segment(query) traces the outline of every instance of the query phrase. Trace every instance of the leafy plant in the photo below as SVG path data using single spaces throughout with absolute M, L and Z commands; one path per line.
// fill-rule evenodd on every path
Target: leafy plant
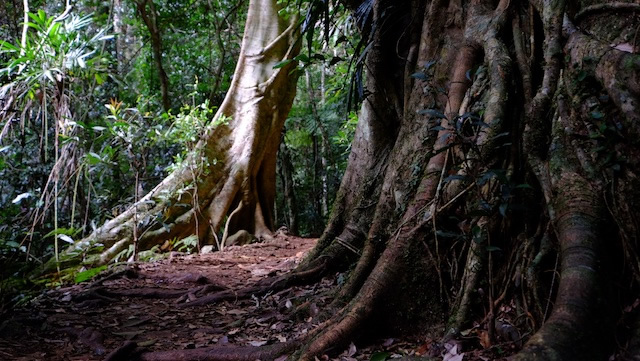
M 104 45 L 111 37 L 105 28 L 93 29 L 93 15 L 77 15 L 68 8 L 58 17 L 50 16 L 43 10 L 28 14 L 24 42 L 20 44 L 0 41 L 0 98 L 4 109 L 0 113 L 0 121 L 5 121 L 0 136 L 0 143 L 11 137 L 19 141 L 3 147 L 0 172 L 3 194 L 0 205 L 7 212 L 0 212 L 2 223 L 13 225 L 4 230 L 11 234 L 6 238 L 26 247 L 27 258 L 35 249 L 45 254 L 51 251 L 50 247 L 30 242 L 34 239 L 43 239 L 42 234 L 52 229 L 60 229 L 60 196 L 70 183 L 71 176 L 81 173 L 77 163 L 78 145 L 78 114 L 85 112 L 86 97 L 92 95 L 91 86 L 104 81 L 109 59 L 101 54 Z M 53 251 L 58 255 L 58 240 L 68 241 L 68 234 L 54 233 Z M 10 205 L 4 195 L 19 194 Z M 22 239 L 26 229 L 28 239 Z

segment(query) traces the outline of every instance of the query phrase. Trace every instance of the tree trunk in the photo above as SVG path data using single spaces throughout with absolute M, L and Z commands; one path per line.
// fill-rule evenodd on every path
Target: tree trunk
M 632 33 L 638 28 L 637 4 L 550 1 L 525 3 L 510 2 L 408 1 L 349 1 L 363 26 L 366 78 L 366 91 L 348 165 L 327 227 L 314 250 L 288 280 L 271 282 L 271 289 L 310 280 L 337 270 L 351 270 L 320 326 L 301 339 L 302 346 L 292 359 L 310 361 L 347 346 L 362 329 L 384 317 L 398 325 L 410 320 L 417 324 L 441 327 L 437 310 L 450 310 L 444 341 L 474 332 L 485 348 L 497 342 L 515 344 L 526 341 L 515 360 L 601 360 L 614 352 L 615 317 L 622 317 L 610 301 L 619 300 L 630 306 L 638 297 L 638 226 L 633 215 L 638 209 L 638 190 L 637 109 L 640 93 L 637 81 L 640 61 Z M 504 335 L 504 320 L 510 320 L 516 338 Z M 613 276 L 632 286 L 630 291 L 612 285 Z M 540 305 L 540 294 L 550 301 Z M 630 337 L 629 342 L 634 348 L 638 341 Z
M 137 0 L 136 3 L 137 11 L 145 24 L 149 32 L 154 62 L 157 70 L 161 89 L 161 99 L 164 110 L 168 111 L 171 106 L 169 96 L 169 80 L 163 65 L 163 54 L 161 34 L 157 21 L 157 12 L 153 0 Z M 147 5 L 149 8 L 147 11 Z
M 318 112 L 317 105 L 318 100 L 316 96 L 310 72 L 305 69 L 305 76 L 311 110 L 315 123 L 315 125 L 319 132 L 321 137 L 321 141 L 319 149 L 320 159 L 320 166 L 315 165 L 320 177 L 320 215 L 324 223 L 329 212 L 328 183 L 328 167 L 334 165 L 329 163 L 330 153 L 330 143 L 327 131 Z M 314 150 L 317 150 L 317 143 L 314 136 Z M 324 100 L 320 100 L 320 104 L 324 104 Z
M 114 0 L 112 8 L 113 8 L 113 32 L 117 35 L 116 40 L 116 51 L 117 69 L 119 74 L 124 74 L 124 66 L 127 59 L 126 55 L 126 51 L 127 47 L 126 42 L 128 34 L 127 33 L 127 25 L 123 23 L 122 19 L 124 11 L 123 6 L 120 0 Z
M 130 245 L 133 239 L 134 219 L 138 219 L 139 246 L 142 250 L 171 239 L 198 234 L 201 242 L 217 239 L 217 232 L 224 227 L 228 236 L 244 229 L 258 237 L 269 237 L 273 229 L 273 207 L 275 196 L 275 166 L 281 131 L 295 95 L 297 76 L 295 61 L 274 70 L 275 65 L 296 56 L 299 50 L 299 38 L 296 16 L 286 20 L 278 15 L 279 8 L 275 0 L 252 0 L 249 6 L 242 48 L 231 86 L 223 103 L 212 120 L 204 137 L 194 148 L 183 165 L 127 210 L 69 248 L 65 257 L 70 263 L 77 262 L 79 252 L 84 255 L 83 264 L 104 264 Z
M 284 218 L 286 219 L 290 233 L 294 235 L 299 235 L 297 203 L 295 193 L 293 177 L 293 167 L 290 156 L 289 150 L 285 142 L 282 142 L 280 146 L 280 157 L 281 161 L 280 163 L 281 167 L 283 188 L 284 208 Z

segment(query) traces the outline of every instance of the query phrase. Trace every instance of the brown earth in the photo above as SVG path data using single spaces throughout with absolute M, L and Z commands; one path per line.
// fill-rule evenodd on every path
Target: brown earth
M 321 322 L 321 310 L 332 301 L 332 290 L 343 281 L 344 275 L 336 274 L 312 285 L 288 288 L 282 291 L 256 295 L 246 298 L 191 307 L 184 306 L 201 295 L 223 290 L 240 290 L 268 277 L 284 274 L 294 268 L 317 241 L 280 234 L 268 242 L 229 247 L 223 252 L 195 255 L 173 252 L 160 261 L 115 267 L 92 281 L 48 291 L 25 306 L 12 312 L 10 318 L 0 324 L 0 360 L 115 360 L 109 354 L 136 345 L 137 349 L 150 351 L 190 349 L 217 346 L 249 346 L 256 347 L 286 342 L 304 335 Z M 411 341 L 382 338 L 369 347 L 358 347 L 353 343 L 345 350 L 331 350 L 334 360 L 352 361 L 357 360 L 385 359 L 405 355 L 427 354 L 446 360 L 462 360 L 463 354 L 455 343 L 443 344 L 422 337 Z M 464 359 L 489 359 L 469 352 Z

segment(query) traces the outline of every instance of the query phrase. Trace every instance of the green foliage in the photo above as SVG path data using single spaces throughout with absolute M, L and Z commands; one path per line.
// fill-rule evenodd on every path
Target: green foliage
M 299 70 L 305 74 L 299 81 L 297 93 L 293 106 L 285 125 L 286 131 L 283 140 L 290 154 L 293 171 L 293 186 L 296 199 L 311 200 L 304 202 L 298 202 L 299 229 L 301 234 L 318 234 L 323 228 L 328 215 L 322 203 L 331 204 L 338 188 L 340 179 L 346 167 L 346 159 L 358 120 L 357 114 L 353 109 L 357 108 L 357 104 L 349 99 L 353 79 L 350 59 L 354 58 L 359 40 L 358 32 L 354 30 L 353 18 L 349 16 L 342 5 L 316 1 L 290 2 L 283 1 L 287 6 L 285 11 L 292 11 L 291 6 L 299 6 L 298 10 L 303 15 L 302 28 L 306 42 L 300 55 L 296 57 Z M 276 224 L 290 225 L 286 216 L 286 204 L 283 193 L 283 176 L 278 177 L 277 214 Z M 275 65 L 278 67 L 286 65 L 286 61 Z M 332 55 L 325 50 L 332 46 Z M 282 173 L 282 158 L 278 172 Z
M 81 140 L 74 114 L 86 113 L 97 77 L 105 80 L 109 59 L 100 52 L 111 36 L 106 34 L 106 28 L 94 27 L 92 15 L 81 15 L 66 12 L 56 17 L 49 16 L 43 9 L 29 15 L 25 46 L 0 40 L 0 101 L 5 111 L 0 112 L 0 121 L 4 121 L 0 137 L 0 142 L 8 145 L 0 147 L 0 210 L 0 244 L 10 246 L 0 248 L 40 255 L 51 255 L 52 248 L 51 239 L 71 242 L 71 236 L 64 232 L 48 232 L 55 228 L 59 218 L 50 218 L 47 212 L 52 208 L 58 208 L 52 193 L 63 194 L 64 188 L 58 186 L 65 171 L 73 173 L 76 169 L 64 166 L 67 160 L 74 157 L 76 146 Z M 47 243 L 41 242 L 46 236 L 50 237 Z M 61 170 L 56 172 L 55 163 Z M 36 244 L 29 242 L 37 238 Z
M 162 259 L 165 257 L 165 254 L 161 252 L 159 245 L 154 245 L 151 249 L 139 252 L 138 255 L 138 260 L 142 262 L 150 262 Z M 133 261 L 134 249 L 134 245 L 130 245 L 127 249 L 121 251 L 112 259 L 112 263 L 123 262 Z
M 358 117 L 356 112 L 351 111 L 346 122 L 342 125 L 333 138 L 333 142 L 338 145 L 344 148 L 343 154 L 347 154 L 350 150 L 351 146 L 351 141 L 355 133 L 356 126 L 358 122 Z
M 164 132 L 163 137 L 167 142 L 183 147 L 183 150 L 174 156 L 173 163 L 167 168 L 170 172 L 186 166 L 198 175 L 211 165 L 215 165 L 216 159 L 213 160 L 214 164 L 209 164 L 208 160 L 204 157 L 199 157 L 195 152 L 200 151 L 196 146 L 199 140 L 203 137 L 205 133 L 222 124 L 228 124 L 229 119 L 225 116 L 221 115 L 213 121 L 210 121 L 215 113 L 215 108 L 210 107 L 208 99 L 204 103 L 197 105 L 184 105 L 179 114 L 175 115 L 168 114 L 167 117 L 171 124 L 168 130 Z M 188 158 L 192 162 L 189 164 L 184 164 Z
M 161 35 L 163 54 L 163 65 L 169 78 L 172 105 L 174 110 L 186 103 L 192 103 L 190 84 L 194 78 L 198 77 L 196 104 L 203 103 L 207 98 L 213 106 L 220 104 L 229 86 L 239 52 L 246 13 L 246 3 L 233 0 L 196 1 L 188 2 L 176 0 L 153 0 L 157 13 L 157 22 Z M 128 31 L 122 36 L 136 44 L 128 51 L 136 53 L 130 55 L 126 55 L 122 86 L 118 97 L 127 103 L 136 103 L 139 96 L 155 108 L 160 110 L 160 85 L 153 59 L 149 32 L 137 13 L 133 3 L 123 2 L 122 12 Z
M 388 352 L 377 352 L 371 355 L 370 361 L 385 361 L 392 355 Z
M 81 283 L 90 280 L 100 273 L 102 271 L 107 269 L 107 264 L 102 266 L 90 269 L 77 273 L 75 276 L 74 282 L 77 283 Z
M 192 253 L 193 252 L 197 249 L 198 243 L 198 238 L 194 235 L 192 235 L 179 240 L 173 244 L 173 249 L 174 249 L 180 252 Z

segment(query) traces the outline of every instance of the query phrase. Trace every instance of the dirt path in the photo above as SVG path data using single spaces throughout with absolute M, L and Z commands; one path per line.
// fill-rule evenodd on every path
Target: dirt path
M 177 307 L 177 298 L 201 287 L 238 289 L 248 286 L 265 277 L 284 273 L 295 267 L 314 244 L 316 240 L 280 235 L 272 241 L 244 246 L 229 247 L 227 251 L 201 255 L 171 254 L 166 259 L 152 263 L 140 264 L 117 273 L 99 284 L 89 282 L 47 292 L 35 300 L 26 308 L 15 310 L 11 318 L 0 325 L 0 360 L 103 360 L 107 354 L 130 340 L 150 350 L 195 348 L 221 344 L 248 345 L 257 346 L 285 341 L 308 329 L 310 322 L 292 322 L 286 312 L 296 304 L 320 291 L 318 287 L 301 287 L 239 301 L 189 308 Z M 326 280 L 322 284 L 329 288 L 331 281 Z
M 320 323 L 322 312 L 332 300 L 332 293 L 344 278 L 340 273 L 312 285 L 288 288 L 281 291 L 193 307 L 185 307 L 187 299 L 194 300 L 205 291 L 209 293 L 221 290 L 235 291 L 248 287 L 267 277 L 281 275 L 293 269 L 314 245 L 316 240 L 280 235 L 269 242 L 230 247 L 224 252 L 200 255 L 172 253 L 164 260 L 118 268 L 89 282 L 46 292 L 24 307 L 13 311 L 10 318 L 0 323 L 0 360 L 34 361 L 81 360 L 128 360 L 129 356 L 109 359 L 109 355 L 127 345 L 148 351 L 196 349 L 211 347 L 275 345 L 300 338 Z M 442 344 L 430 338 L 420 337 L 413 340 L 381 339 L 366 347 L 352 343 L 344 350 L 331 350 L 333 359 L 323 355 L 322 360 L 354 361 L 359 360 L 385 360 L 408 355 L 423 355 L 436 356 L 435 360 L 458 361 L 463 359 L 455 344 Z M 464 360 L 482 360 L 495 359 L 468 352 Z M 286 355 L 275 360 L 285 361 Z

